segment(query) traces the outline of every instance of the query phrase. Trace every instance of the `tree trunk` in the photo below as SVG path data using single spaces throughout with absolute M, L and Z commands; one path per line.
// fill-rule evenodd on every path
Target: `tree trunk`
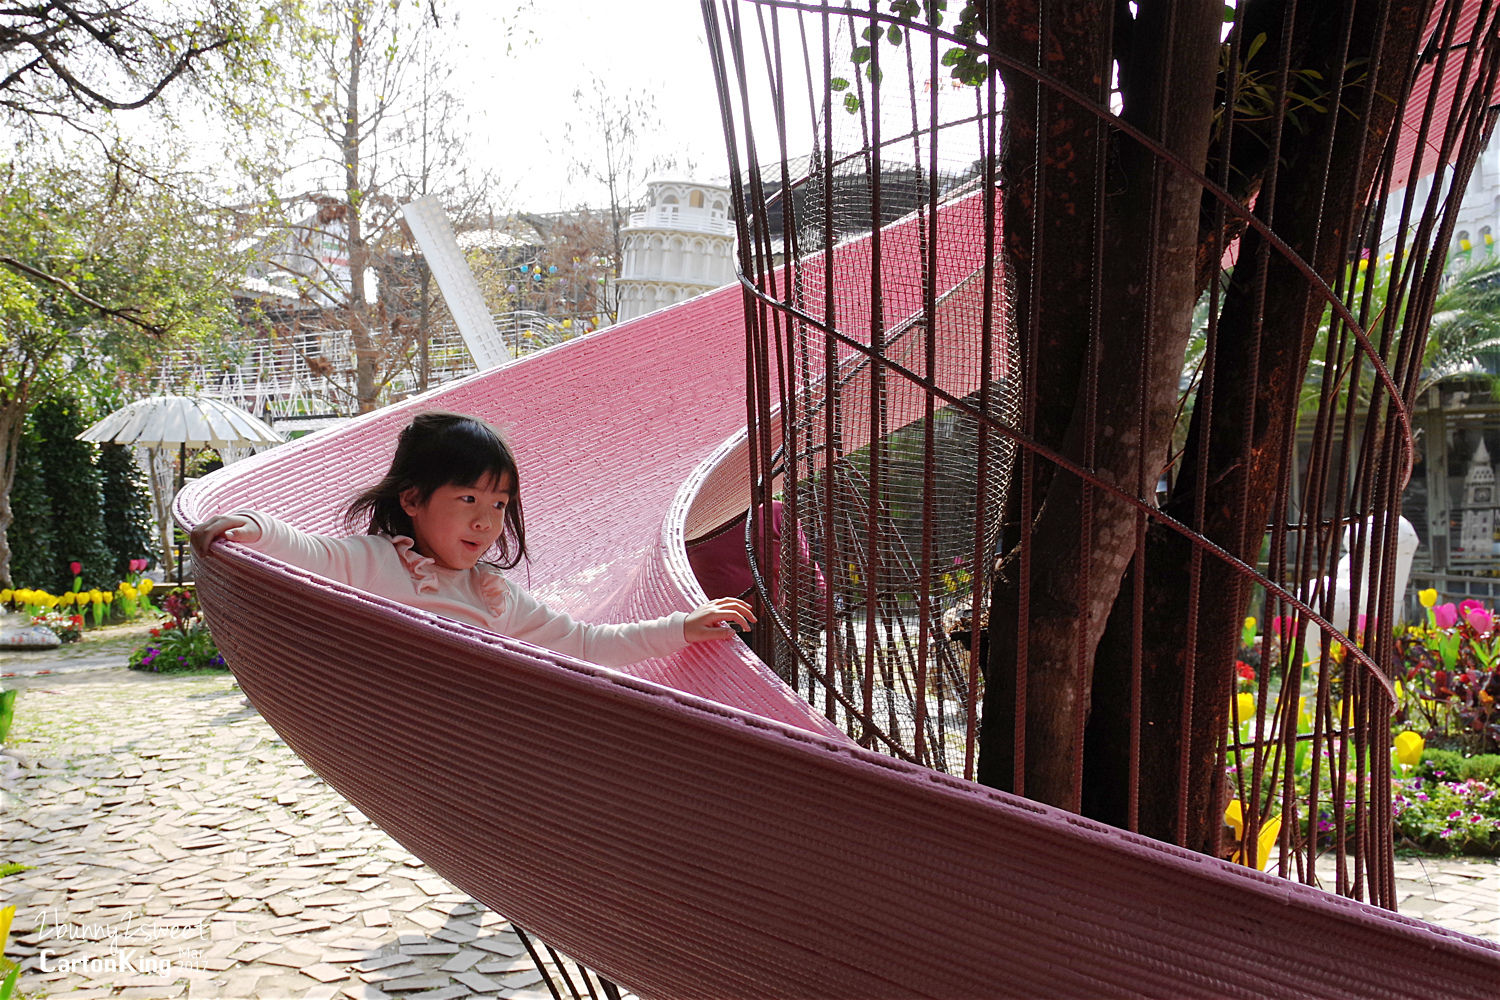
M 362 19 L 356 6 L 351 6 L 348 13 L 350 36 L 342 147 L 345 176 L 345 209 L 350 279 L 348 320 L 355 363 L 357 408 L 359 413 L 369 412 L 377 406 L 379 351 L 371 330 L 365 276 L 369 261 L 369 252 L 364 240 L 361 222 L 364 193 L 360 181 L 360 84 L 363 56 Z
M 1085 774 L 1084 809 L 1092 816 L 1207 853 L 1217 852 L 1223 806 L 1219 751 L 1227 730 L 1238 638 L 1251 591 L 1248 581 L 1198 555 L 1182 535 L 1153 523 L 1147 534 L 1139 594 L 1132 576 L 1122 588 L 1097 655 Z M 1192 418 L 1186 451 L 1166 512 L 1248 564 L 1255 565 L 1288 467 L 1301 387 L 1324 304 L 1297 269 L 1273 252 L 1263 279 L 1257 265 L 1263 241 L 1253 232 L 1245 235 L 1221 314 L 1212 362 Z M 1338 114 L 1302 114 L 1300 128 L 1286 128 L 1281 139 L 1279 168 L 1272 169 L 1256 210 L 1329 284 L 1359 243 L 1356 228 L 1394 117 L 1395 101 L 1368 98 L 1364 66 L 1379 66 L 1378 95 L 1406 94 L 1425 3 L 1363 4 L 1354 13 L 1348 51 L 1340 48 L 1342 12 L 1317 6 L 1293 28 L 1306 35 L 1295 43 L 1330 85 L 1346 77 Z M 1140 758 L 1133 765 L 1128 707 L 1133 677 L 1140 673 Z M 1131 766 L 1139 766 L 1139 816 L 1130 816 Z M 1131 653 L 1136 640 L 1142 649 L 1138 662 Z
M 1194 302 L 1200 186 L 1129 139 L 1106 132 L 1089 111 L 1039 89 L 1022 74 L 1002 72 L 1006 84 L 1005 239 L 1015 284 L 1028 406 L 1026 433 L 1129 495 L 1150 497 L 1172 428 L 1177 388 Z M 1076 810 L 1083 727 L 1092 684 L 1092 658 L 1136 543 L 1138 514 L 1095 486 L 1025 455 L 1018 475 L 1027 554 L 994 587 L 988 681 L 980 746 L 980 781 Z M 1141 5 L 1137 70 L 1129 80 L 1125 119 L 1198 168 L 1206 159 L 1220 22 L 1219 8 L 1185 4 Z M 1008 5 L 1003 16 L 1018 23 L 999 25 L 991 37 L 1022 41 L 1013 57 L 1042 54 L 1041 70 L 1108 106 L 1112 4 L 1041 3 L 1041 12 Z M 1038 45 L 1035 28 L 1039 14 L 1048 31 Z M 1019 671 L 1027 677 L 1023 696 L 1016 680 Z
M 15 519 L 11 501 L 11 491 L 15 480 L 20 442 L 24 428 L 28 405 L 24 399 L 19 401 L 13 400 L 0 405 L 0 586 L 11 588 L 14 584 L 11 574 L 11 549 L 8 539 L 9 528 Z

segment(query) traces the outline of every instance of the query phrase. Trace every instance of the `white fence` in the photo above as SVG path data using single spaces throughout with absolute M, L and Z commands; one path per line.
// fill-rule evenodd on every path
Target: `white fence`
M 354 354 L 349 330 L 302 330 L 286 337 L 248 338 L 236 345 L 231 362 L 210 362 L 185 350 L 166 353 L 158 369 L 157 384 L 162 393 L 190 393 L 220 398 L 264 418 L 285 433 L 313 429 L 356 413 Z M 515 358 L 582 334 L 584 319 L 561 319 L 530 311 L 495 314 L 494 324 Z M 474 372 L 476 365 L 458 330 L 451 322 L 433 331 L 427 344 L 425 389 Z M 416 340 L 390 348 L 401 352 L 397 358 L 382 358 L 378 370 L 387 377 L 379 402 L 393 402 L 423 390 L 422 355 Z

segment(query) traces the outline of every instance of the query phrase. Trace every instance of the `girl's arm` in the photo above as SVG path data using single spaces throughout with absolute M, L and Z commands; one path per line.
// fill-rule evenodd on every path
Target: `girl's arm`
M 507 581 L 510 596 L 500 620 L 493 626 L 497 631 L 556 651 L 608 666 L 622 666 L 652 657 L 669 656 L 689 643 L 723 639 L 735 635 L 733 625 L 746 627 L 755 620 L 748 605 L 732 597 L 710 602 L 689 613 L 679 612 L 654 620 L 625 624 L 593 625 L 579 622 L 568 615 L 549 608 L 524 589 Z
M 262 512 L 243 511 L 212 517 L 193 528 L 190 537 L 195 555 L 201 558 L 206 556 L 213 542 L 220 537 L 247 545 L 291 564 L 337 581 L 380 592 L 378 583 L 384 570 L 379 557 L 382 552 L 395 559 L 387 540 L 372 541 L 373 536 L 356 536 L 349 538 L 334 538 L 302 531 Z
M 683 623 L 684 638 L 689 642 L 715 641 L 734 635 L 736 631 L 748 629 L 756 620 L 749 604 L 736 598 L 720 598 L 702 605 L 689 614 Z
M 213 541 L 220 537 L 230 541 L 240 542 L 252 545 L 259 541 L 261 534 L 260 526 L 253 520 L 238 514 L 217 515 L 195 526 L 189 533 L 193 554 L 200 559 L 206 557 Z

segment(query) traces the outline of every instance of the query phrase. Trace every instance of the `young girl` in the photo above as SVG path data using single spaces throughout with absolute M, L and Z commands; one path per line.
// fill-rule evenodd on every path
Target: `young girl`
M 587 625 L 550 609 L 501 574 L 527 557 L 518 472 L 510 451 L 494 429 L 481 420 L 457 414 L 433 412 L 419 415 L 403 430 L 386 477 L 351 500 L 344 514 L 351 525 L 367 520 L 367 535 L 337 538 L 305 533 L 263 513 L 246 511 L 211 517 L 191 530 L 192 549 L 202 558 L 218 537 L 245 544 L 292 564 L 374 594 L 597 663 L 616 666 L 675 652 L 688 643 L 724 639 L 755 621 L 749 606 L 736 598 L 714 600 L 690 612 L 633 624 Z

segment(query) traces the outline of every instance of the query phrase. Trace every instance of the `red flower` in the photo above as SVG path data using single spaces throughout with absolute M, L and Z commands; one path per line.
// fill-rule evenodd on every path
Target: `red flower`
M 81 575 L 82 566 L 81 562 L 75 561 L 69 563 L 72 574 L 76 576 Z
M 1243 661 L 1236 661 L 1235 668 L 1238 675 L 1241 679 L 1248 681 L 1254 681 L 1256 677 L 1255 671 L 1253 667 Z

